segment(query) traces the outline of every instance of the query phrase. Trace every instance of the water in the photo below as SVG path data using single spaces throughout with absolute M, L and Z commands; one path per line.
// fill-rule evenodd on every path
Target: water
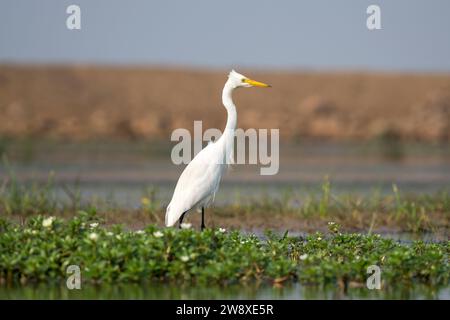
M 333 185 L 333 193 L 367 194 L 376 191 L 381 194 L 392 193 L 392 183 L 396 184 L 403 193 L 432 193 L 450 187 L 450 145 L 439 146 L 387 144 L 327 143 L 323 142 L 315 143 L 310 142 L 296 145 L 281 145 L 280 150 L 280 168 L 278 174 L 271 176 L 260 176 L 260 165 L 236 165 L 224 177 L 215 200 L 217 204 L 231 203 L 256 196 L 282 197 L 284 192 L 290 188 L 301 194 L 309 194 L 321 191 L 320 186 L 327 175 Z M 140 199 L 145 189 L 149 187 L 157 188 L 158 198 L 163 203 L 168 203 L 178 178 L 184 167 L 173 165 L 170 158 L 170 145 L 164 144 L 137 142 L 98 143 L 86 144 L 70 144 L 37 142 L 29 145 L 12 147 L 6 152 L 11 162 L 10 169 L 14 170 L 18 179 L 26 182 L 37 181 L 46 182 L 50 172 L 54 172 L 54 177 L 59 197 L 63 200 L 69 200 L 64 188 L 80 190 L 83 198 L 114 199 L 115 205 L 128 208 L 140 206 Z M 0 165 L 0 179 L 5 179 L 8 175 L 8 169 Z
M 153 284 L 100 285 L 102 286 L 87 285 L 78 290 L 69 290 L 64 286 L 43 284 L 34 286 L 30 285 L 23 287 L 0 287 L 0 299 L 122 299 L 203 299 L 207 300 L 216 299 L 446 299 L 450 299 L 450 287 L 444 288 L 435 288 L 419 285 L 412 287 L 401 287 L 376 290 L 370 290 L 365 287 L 351 288 L 346 292 L 338 287 L 330 286 L 325 287 L 317 286 L 308 286 L 295 283 L 279 287 L 268 285 L 236 285 L 223 287 L 215 286 L 189 286 Z

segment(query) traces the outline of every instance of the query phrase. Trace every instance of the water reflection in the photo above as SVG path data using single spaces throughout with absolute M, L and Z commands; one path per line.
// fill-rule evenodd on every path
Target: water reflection
M 369 290 L 364 287 L 348 289 L 346 293 L 338 287 L 332 286 L 324 287 L 303 285 L 295 283 L 279 287 L 268 285 L 235 285 L 223 287 L 217 286 L 182 286 L 174 284 L 145 284 L 103 285 L 99 286 L 89 285 L 82 286 L 82 290 L 69 290 L 64 286 L 47 284 L 6 287 L 0 287 L 0 299 L 204 299 L 208 300 L 213 299 L 450 299 L 450 287 L 442 288 L 436 288 L 420 285 L 409 287 L 387 288 L 379 290 Z

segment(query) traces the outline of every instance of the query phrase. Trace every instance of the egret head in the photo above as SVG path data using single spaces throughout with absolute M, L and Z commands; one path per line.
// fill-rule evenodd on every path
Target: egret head
M 229 79 L 228 80 L 234 88 L 243 87 L 270 87 L 270 85 L 250 79 L 247 77 L 233 70 L 228 75 Z

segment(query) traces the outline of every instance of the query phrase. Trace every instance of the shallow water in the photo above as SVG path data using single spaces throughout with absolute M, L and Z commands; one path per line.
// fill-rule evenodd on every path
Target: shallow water
M 376 191 L 382 194 L 392 193 L 392 184 L 395 183 L 403 193 L 430 193 L 450 188 L 450 145 L 435 146 L 425 145 L 379 144 L 307 142 L 301 144 L 280 146 L 280 163 L 278 175 L 262 176 L 258 165 L 235 165 L 224 177 L 216 197 L 216 204 L 231 203 L 258 196 L 282 197 L 286 190 L 291 188 L 301 195 L 321 192 L 321 185 L 326 175 L 332 183 L 334 194 L 346 193 L 367 194 Z M 177 179 L 184 167 L 172 164 L 170 157 L 171 145 L 136 142 L 77 144 L 50 143 L 36 142 L 24 147 L 16 146 L 10 147 L 6 153 L 10 164 L 9 169 L 0 164 L 0 179 L 5 179 L 8 175 L 8 170 L 13 170 L 18 179 L 25 182 L 47 181 L 50 172 L 54 172 L 54 176 L 58 197 L 64 200 L 69 200 L 64 188 L 79 189 L 83 198 L 113 199 L 116 206 L 131 208 L 139 206 L 144 189 L 151 187 L 157 189 L 157 195 L 162 204 L 168 203 L 176 183 Z
M 155 284 L 145 284 L 107 285 L 96 286 L 90 285 L 82 286 L 81 290 L 68 290 L 65 286 L 49 285 L 29 285 L 22 287 L 8 287 L 0 286 L 0 299 L 204 299 L 208 300 L 213 299 L 446 299 L 450 299 L 450 287 L 437 289 L 421 285 L 410 287 L 403 287 L 375 290 L 370 290 L 365 287 L 348 289 L 346 293 L 341 288 L 330 286 L 326 287 L 312 286 L 306 286 L 296 283 L 278 287 L 267 285 L 254 286 L 250 285 L 240 286 L 236 285 L 223 287 L 215 286 L 187 286 Z

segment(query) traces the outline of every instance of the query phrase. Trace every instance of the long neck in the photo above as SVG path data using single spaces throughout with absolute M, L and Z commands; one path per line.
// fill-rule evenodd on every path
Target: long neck
M 223 147 L 224 154 L 222 160 L 224 164 L 229 164 L 233 163 L 234 143 L 234 135 L 237 123 L 237 115 L 236 108 L 233 102 L 232 98 L 232 94 L 234 87 L 228 80 L 223 89 L 222 98 L 223 104 L 227 111 L 227 121 L 225 129 L 222 135 L 218 141 L 218 145 Z
M 237 119 L 237 115 L 236 108 L 233 102 L 232 97 L 232 93 L 234 89 L 234 87 L 227 80 L 227 82 L 224 87 L 222 94 L 222 100 L 223 104 L 227 111 L 227 121 L 224 133 L 229 133 L 234 134 L 234 130 L 236 129 Z

